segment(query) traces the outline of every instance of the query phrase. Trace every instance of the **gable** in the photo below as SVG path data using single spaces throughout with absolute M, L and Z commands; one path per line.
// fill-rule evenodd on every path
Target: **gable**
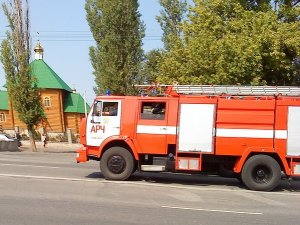
M 45 60 L 39 59 L 41 60 L 35 60 L 30 64 L 32 71 L 33 76 L 35 76 L 37 80 L 37 87 L 41 89 L 60 89 L 65 90 L 72 93 L 72 89 L 55 73 L 44 61 Z
M 65 96 L 64 103 L 64 112 L 81 113 L 85 113 L 84 100 L 80 94 L 76 93 L 69 93 Z M 87 112 L 89 112 L 90 108 L 88 104 L 86 104 Z
M 8 92 L 4 91 L 1 91 L 0 89 L 0 110 L 9 110 L 8 105 Z

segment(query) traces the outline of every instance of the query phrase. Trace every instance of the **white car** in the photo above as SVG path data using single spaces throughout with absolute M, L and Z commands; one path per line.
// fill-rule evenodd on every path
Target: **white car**
M 18 142 L 18 147 L 22 146 L 21 145 L 21 142 L 19 141 L 15 138 L 14 138 L 7 134 L 1 133 L 0 134 L 0 141 L 16 142 Z
M 11 135 L 5 134 L 0 134 L 0 140 L 5 141 L 15 141 L 15 139 L 10 136 Z

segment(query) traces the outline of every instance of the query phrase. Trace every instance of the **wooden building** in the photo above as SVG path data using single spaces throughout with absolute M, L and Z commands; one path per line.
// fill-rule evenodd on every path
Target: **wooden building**
M 79 133 L 80 119 L 85 116 L 85 109 L 89 111 L 89 106 L 85 105 L 83 97 L 70 88 L 47 64 L 43 59 L 43 53 L 44 51 L 39 42 L 34 49 L 35 53 L 35 59 L 31 64 L 32 74 L 37 78 L 37 85 L 39 89 L 39 93 L 43 106 L 46 117 L 46 120 L 41 123 L 36 129 L 42 132 L 46 132 L 53 135 L 65 133 L 67 129 L 71 129 L 72 133 Z M 7 91 L 0 91 L 0 127 L 5 131 L 15 131 L 17 130 L 22 133 L 26 132 L 26 125 L 18 119 L 17 111 L 13 110 Z

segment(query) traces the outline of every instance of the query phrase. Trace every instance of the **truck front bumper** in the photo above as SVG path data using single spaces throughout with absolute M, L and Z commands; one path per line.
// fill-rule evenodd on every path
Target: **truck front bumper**
M 85 162 L 88 161 L 87 153 L 86 148 L 87 147 L 83 147 L 77 150 L 76 151 L 76 159 L 77 163 Z

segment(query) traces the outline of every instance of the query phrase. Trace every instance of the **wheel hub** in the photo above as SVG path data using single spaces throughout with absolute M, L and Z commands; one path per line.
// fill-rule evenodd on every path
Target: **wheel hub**
M 119 156 L 113 156 L 109 159 L 108 163 L 108 167 L 111 172 L 117 174 L 119 174 L 123 172 L 125 168 L 126 164 L 126 163 L 123 157 Z
M 269 168 L 265 166 L 259 166 L 255 168 L 252 175 L 254 179 L 257 183 L 268 183 L 272 177 L 272 173 L 270 169 L 271 168 Z
M 263 178 L 265 175 L 265 174 L 264 170 L 261 169 L 257 171 L 257 173 L 258 177 L 259 177 Z

